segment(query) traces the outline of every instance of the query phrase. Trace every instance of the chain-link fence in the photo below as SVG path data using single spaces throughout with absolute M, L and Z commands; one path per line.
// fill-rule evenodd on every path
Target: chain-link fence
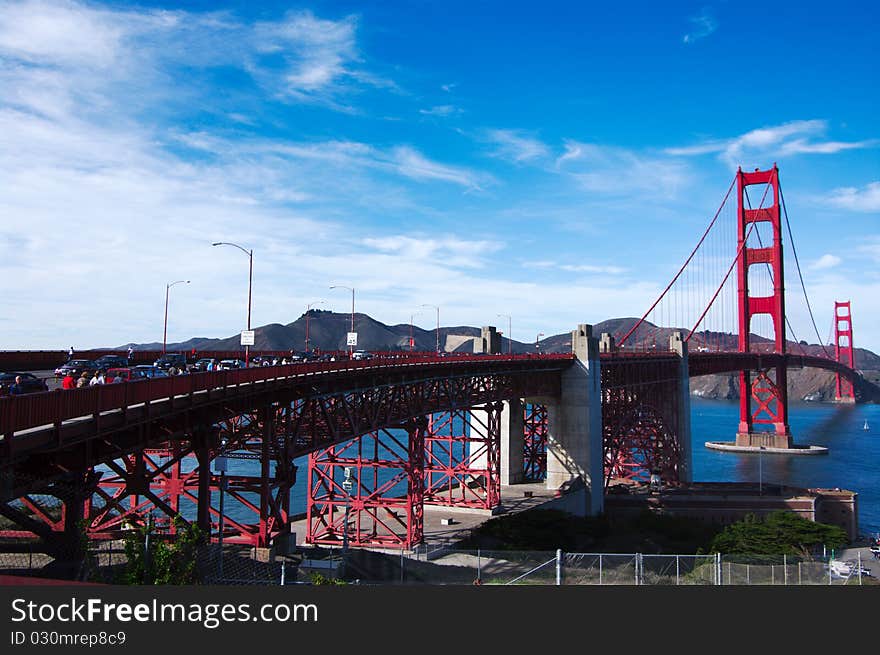
M 348 584 L 462 585 L 836 585 L 878 584 L 860 557 L 846 562 L 830 558 L 752 557 L 728 555 L 570 553 L 561 551 L 521 551 L 441 548 L 383 552 L 361 549 L 299 548 L 292 555 L 274 556 L 270 550 L 230 544 L 221 548 L 215 544 L 200 547 L 195 553 L 194 580 L 202 584 L 241 585 Z M 0 552 L 0 574 L 61 578 L 110 584 L 127 584 L 135 581 L 124 540 L 89 542 L 86 557 L 73 561 L 56 553 L 54 557 L 42 551 L 38 541 L 17 543 L 16 552 Z

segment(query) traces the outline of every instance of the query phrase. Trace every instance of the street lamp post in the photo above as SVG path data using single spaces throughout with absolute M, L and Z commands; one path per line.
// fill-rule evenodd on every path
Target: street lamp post
M 179 280 L 174 282 L 166 284 L 166 291 L 165 308 L 164 319 L 163 342 L 163 347 L 162 351 L 163 355 L 166 353 L 167 333 L 168 312 L 170 288 L 177 284 L 184 283 L 189 284 L 190 280 Z
M 512 329 L 511 327 L 512 319 L 510 315 L 502 314 L 498 314 L 497 317 L 506 317 L 508 320 L 508 354 L 511 354 L 512 342 Z
M 334 285 L 329 288 L 331 289 L 342 288 L 350 290 L 352 295 L 351 314 L 350 332 L 354 334 L 354 325 L 355 303 L 355 288 L 342 285 Z M 349 344 L 349 356 L 351 360 L 354 346 Z
M 436 351 L 439 355 L 440 351 L 440 321 L 439 314 L 440 310 L 439 306 L 437 306 L 430 304 L 422 304 L 421 307 L 428 307 L 436 309 L 436 319 L 437 323 L 436 328 Z
M 763 485 L 762 464 L 763 453 L 766 447 L 760 445 L 759 450 L 759 495 L 763 495 Z
M 308 304 L 307 307 L 305 329 L 305 351 L 307 355 L 309 352 L 309 348 L 310 340 L 309 336 L 310 318 L 310 310 L 314 305 L 321 304 L 325 304 L 326 301 L 320 300 Z
M 247 330 L 251 331 L 251 313 L 252 291 L 253 250 L 248 250 L 237 244 L 226 242 L 214 242 L 211 246 L 229 245 L 237 248 L 249 256 L 249 278 L 248 301 L 247 324 Z M 249 345 L 246 345 L 245 359 L 246 367 L 249 365 Z
M 536 352 L 540 352 L 540 348 L 539 343 L 540 337 L 545 336 L 545 334 L 543 333 L 538 333 L 536 336 L 536 340 L 535 344 L 536 348 Z

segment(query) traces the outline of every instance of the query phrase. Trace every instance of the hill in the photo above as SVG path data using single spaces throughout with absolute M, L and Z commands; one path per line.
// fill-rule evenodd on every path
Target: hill
M 285 325 L 274 323 L 255 328 L 255 350 L 302 351 L 306 349 L 306 322 L 308 322 L 310 348 L 324 350 L 346 350 L 346 334 L 351 330 L 351 314 L 314 309 Z M 357 348 L 373 351 L 408 350 L 411 333 L 416 351 L 433 351 L 437 343 L 437 330 L 427 330 L 407 324 L 386 325 L 365 314 L 355 313 L 354 330 L 359 335 Z M 812 401 L 830 400 L 834 398 L 834 375 L 823 370 L 806 369 L 789 371 L 789 394 L 794 399 Z M 694 396 L 715 399 L 734 399 L 739 397 L 738 375 L 717 375 L 694 378 L 691 382 L 691 391 Z M 473 352 L 473 339 L 480 334 L 480 328 L 468 326 L 441 326 L 439 332 L 440 349 L 446 351 Z M 185 351 L 239 350 L 239 334 L 225 338 L 195 337 L 183 342 L 168 344 L 169 351 Z M 645 321 L 628 339 L 627 344 L 656 343 L 659 348 L 667 343 L 674 329 L 657 327 Z M 868 350 L 857 348 L 855 352 L 856 367 L 873 383 L 880 383 L 880 356 Z M 737 335 L 705 332 L 696 334 L 691 341 L 691 351 L 697 351 L 705 344 L 719 345 L 735 351 L 737 344 Z M 620 339 L 638 322 L 634 317 L 607 319 L 594 325 L 594 334 L 610 333 Z M 562 333 L 545 337 L 537 345 L 540 352 L 569 352 L 571 347 L 571 333 Z M 823 347 L 817 344 L 789 341 L 788 346 L 790 352 L 822 356 Z M 536 344 L 502 339 L 502 350 L 517 353 L 536 353 Z M 160 348 L 161 343 L 126 344 L 119 349 L 131 346 L 136 350 L 154 350 Z M 879 400 L 876 389 L 866 388 L 861 391 L 865 400 Z M 769 340 L 753 335 L 752 343 L 770 345 Z

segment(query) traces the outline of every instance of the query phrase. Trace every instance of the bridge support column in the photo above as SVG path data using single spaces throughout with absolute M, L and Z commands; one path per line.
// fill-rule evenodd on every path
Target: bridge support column
M 677 422 L 675 429 L 679 455 L 678 468 L 678 481 L 688 483 L 692 481 L 692 446 L 689 379 L 688 344 L 684 340 L 681 332 L 677 331 L 670 336 L 670 350 L 678 354 L 679 360 L 678 382 L 677 386 L 678 394 L 677 401 L 678 405 Z
M 600 369 L 597 339 L 592 336 L 592 325 L 582 324 L 572 334 L 572 350 L 576 357 L 575 363 L 562 374 L 560 399 L 548 404 L 547 467 L 546 485 L 548 489 L 559 489 L 565 485 L 575 487 L 582 483 L 583 488 L 576 491 L 580 497 L 569 510 L 578 515 L 593 515 L 601 513 L 604 507 L 603 472 L 603 439 L 601 408 Z
M 500 468 L 501 484 L 506 486 L 523 482 L 524 476 L 525 432 L 523 402 L 519 399 L 511 399 L 503 402 L 500 418 L 501 437 L 500 452 Z
M 836 301 L 834 309 L 835 341 L 835 357 L 838 362 L 844 364 L 850 369 L 855 369 L 853 338 L 851 315 L 851 301 L 841 302 Z M 840 403 L 855 404 L 855 394 L 853 381 L 837 372 L 836 377 L 835 401 Z

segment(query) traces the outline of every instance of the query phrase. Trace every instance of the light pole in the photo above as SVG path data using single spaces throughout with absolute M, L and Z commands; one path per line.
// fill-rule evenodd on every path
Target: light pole
M 765 446 L 760 446 L 759 449 L 759 495 L 763 495 L 762 472 L 762 463 L 763 453 L 765 449 Z
M 355 288 L 342 285 L 334 285 L 329 288 L 331 289 L 342 288 L 350 290 L 352 295 L 351 315 L 351 319 L 350 332 L 354 334 L 354 324 L 355 302 Z M 352 355 L 354 345 L 349 345 L 349 352 L 350 360 Z
M 247 324 L 247 330 L 251 331 L 251 311 L 252 289 L 253 250 L 248 250 L 237 244 L 226 242 L 214 242 L 211 246 L 229 245 L 237 248 L 249 256 L 249 280 L 248 301 Z M 249 364 L 249 345 L 246 345 L 245 362 L 247 368 Z
M 498 317 L 506 317 L 508 320 L 508 354 L 511 354 L 512 340 L 512 329 L 511 327 L 512 319 L 510 315 L 502 314 L 497 314 Z
M 309 345 L 310 341 L 309 337 L 310 317 L 310 310 L 314 305 L 321 304 L 326 304 L 326 301 L 320 300 L 308 304 L 307 307 L 305 329 L 305 351 L 307 355 L 309 352 Z
M 439 314 L 440 310 L 439 306 L 437 306 L 430 304 L 423 304 L 420 306 L 434 308 L 436 311 L 436 318 L 437 322 L 436 331 L 436 351 L 439 355 L 440 351 L 440 321 Z
M 539 343 L 540 337 L 545 336 L 545 334 L 543 333 L 538 333 L 536 336 L 536 340 L 535 344 L 536 348 L 536 352 L 540 352 L 540 348 Z
M 224 495 L 226 487 L 227 458 L 225 454 L 225 450 L 227 443 L 227 438 L 222 438 L 219 453 L 214 459 L 214 469 L 220 473 L 220 487 L 219 506 L 218 529 L 218 542 L 219 558 L 218 577 L 223 578 L 223 534 L 225 529 L 224 520 Z
M 348 532 L 349 530 L 349 522 L 351 499 L 351 493 L 353 486 L 352 471 L 352 467 L 344 467 L 344 478 L 342 486 L 346 494 L 346 500 L 343 533 L 343 572 L 344 574 L 349 544 Z
M 177 284 L 184 283 L 189 284 L 190 280 L 179 280 L 174 282 L 166 284 L 166 291 L 165 308 L 163 338 L 163 347 L 162 351 L 163 355 L 166 353 L 167 331 L 168 314 L 169 298 L 170 288 Z

